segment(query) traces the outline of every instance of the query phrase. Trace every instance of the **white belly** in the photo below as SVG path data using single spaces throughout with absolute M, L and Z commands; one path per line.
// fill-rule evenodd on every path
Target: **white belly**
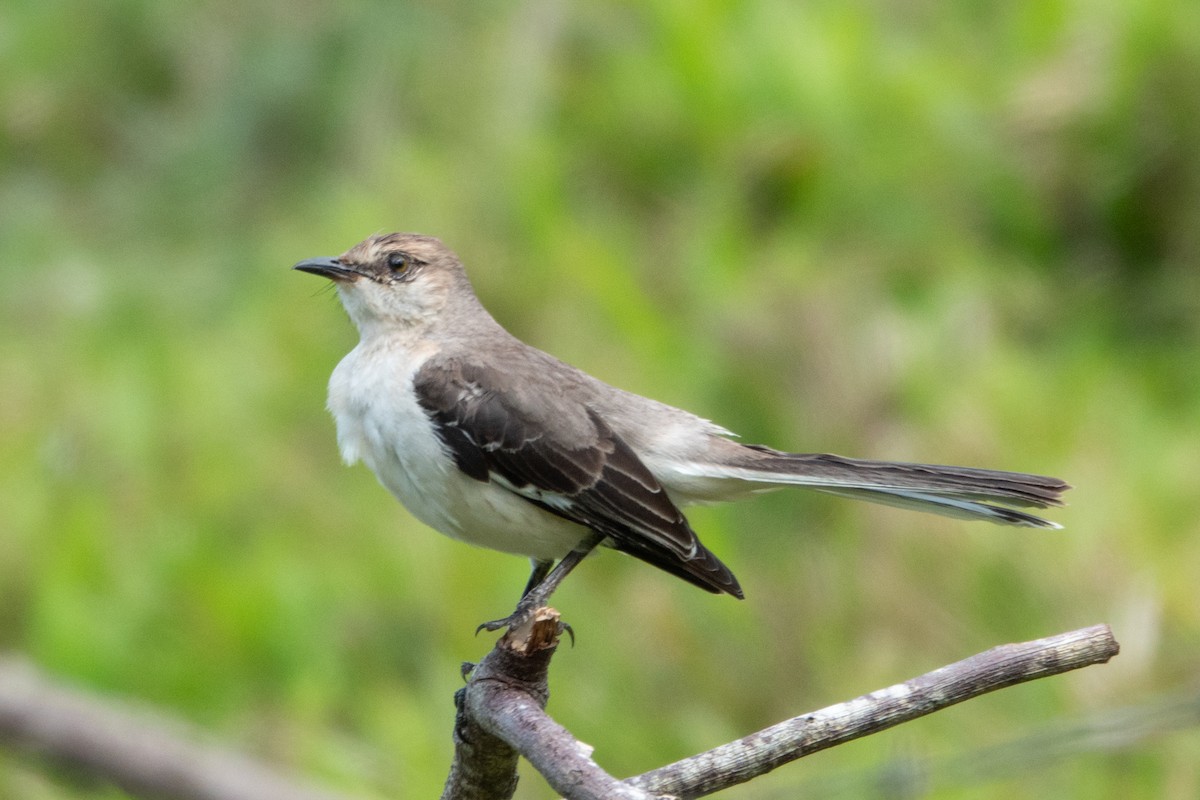
M 348 465 L 361 460 L 370 467 L 383 485 L 418 519 L 443 534 L 479 546 L 540 559 L 557 559 L 567 554 L 587 533 L 586 529 L 547 512 L 494 483 L 481 483 L 458 470 L 410 388 L 413 377 L 428 355 L 418 353 L 416 357 L 365 358 L 362 343 L 340 362 L 330 381 L 329 408 L 335 419 L 340 452 Z

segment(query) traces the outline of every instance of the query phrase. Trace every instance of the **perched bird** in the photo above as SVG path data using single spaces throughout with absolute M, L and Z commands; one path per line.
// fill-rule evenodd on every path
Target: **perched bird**
M 453 539 L 531 558 L 534 570 L 515 614 L 484 626 L 493 629 L 510 624 L 543 603 L 565 575 L 598 544 L 621 550 L 709 591 L 744 596 L 733 573 L 699 541 L 680 508 L 690 503 L 732 500 L 769 488 L 792 486 L 956 517 L 1029 527 L 1058 528 L 1056 524 L 1015 508 L 1059 506 L 1068 484 L 1053 477 L 972 468 L 852 459 L 828 454 L 793 453 L 736 442 L 728 430 L 685 411 L 608 385 L 508 334 L 479 303 L 459 258 L 435 237 L 398 233 L 368 238 L 340 256 L 302 260 L 293 268 L 331 279 L 361 338 L 358 344 L 337 366 L 330 379 L 328 406 L 335 420 L 340 451 L 347 464 L 363 461 L 416 518 Z

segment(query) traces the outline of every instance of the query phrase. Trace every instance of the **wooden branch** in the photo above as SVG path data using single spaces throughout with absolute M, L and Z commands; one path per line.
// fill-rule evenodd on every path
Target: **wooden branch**
M 558 793 L 571 800 L 601 800 L 608 797 L 629 800 L 649 800 L 655 796 L 622 782 L 607 774 L 591 759 L 591 748 L 580 742 L 543 711 L 549 696 L 547 678 L 549 664 L 563 628 L 557 610 L 541 607 L 527 625 L 509 631 L 474 670 L 462 694 L 455 729 L 456 752 L 442 800 L 509 800 L 516 788 L 516 752 L 524 756 Z
M 24 660 L 0 657 L 0 740 L 115 784 L 133 795 L 178 800 L 338 800 L 340 796 L 303 785 L 241 754 L 200 741 L 205 737 L 177 722 L 149 712 L 131 710 L 116 703 L 57 685 Z
M 973 784 L 1012 779 L 1085 754 L 1110 754 L 1127 752 L 1138 747 L 1151 747 L 1149 740 L 1200 726 L 1200 689 L 1154 697 L 1137 705 L 1102 709 L 1070 718 L 1048 720 L 1034 728 L 1019 731 L 1013 739 L 982 741 L 940 756 L 902 752 L 864 769 L 860 767 L 829 772 L 809 779 L 799 776 L 782 792 L 795 797 L 870 797 L 885 780 L 893 796 L 935 795 L 939 790 L 954 789 L 960 795 Z
M 517 783 L 517 751 L 502 739 L 486 732 L 465 709 L 467 689 L 463 688 L 455 693 L 456 718 L 454 732 L 455 754 L 442 796 L 443 800 L 507 800 L 513 796 Z
M 515 751 L 526 757 L 558 793 L 570 800 L 598 800 L 602 798 L 627 798 L 639 800 L 659 796 L 695 798 L 741 783 L 802 756 L 879 731 L 994 690 L 1110 660 L 1120 650 L 1107 626 L 1097 626 L 1025 643 L 1004 645 L 889 688 L 777 724 L 739 740 L 622 782 L 603 771 L 591 758 L 591 748 L 578 741 L 543 711 L 548 695 L 546 674 L 560 628 L 557 612 L 543 608 L 531 629 L 508 633 L 477 668 L 463 694 L 458 727 L 476 725 L 496 753 L 506 753 L 506 780 L 493 780 L 494 791 L 470 794 L 448 784 L 442 800 L 507 800 L 515 789 Z M 459 747 L 451 777 L 464 770 L 468 752 Z
M 905 722 L 1000 688 L 1107 661 L 1120 651 L 1107 625 L 1099 625 L 1025 643 L 1003 645 L 894 686 L 852 700 L 788 720 L 731 743 L 630 779 L 629 784 L 652 791 L 666 791 L 684 798 L 701 797 L 751 779 L 798 758 Z

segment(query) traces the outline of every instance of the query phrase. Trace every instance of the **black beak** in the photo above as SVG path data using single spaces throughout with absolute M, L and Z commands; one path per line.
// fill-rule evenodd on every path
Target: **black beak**
M 301 261 L 294 265 L 294 269 L 324 277 L 334 281 L 348 281 L 358 277 L 359 273 L 355 270 L 347 267 L 334 257 L 320 257 Z

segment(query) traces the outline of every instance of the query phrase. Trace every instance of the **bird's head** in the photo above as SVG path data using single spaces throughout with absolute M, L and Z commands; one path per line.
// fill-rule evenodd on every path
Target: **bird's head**
M 444 311 L 453 302 L 476 302 L 463 268 L 457 256 L 438 239 L 416 234 L 395 233 L 370 237 L 339 256 L 308 259 L 293 265 L 295 269 L 328 278 L 333 282 L 349 315 L 364 335 L 377 329 L 420 326 Z

